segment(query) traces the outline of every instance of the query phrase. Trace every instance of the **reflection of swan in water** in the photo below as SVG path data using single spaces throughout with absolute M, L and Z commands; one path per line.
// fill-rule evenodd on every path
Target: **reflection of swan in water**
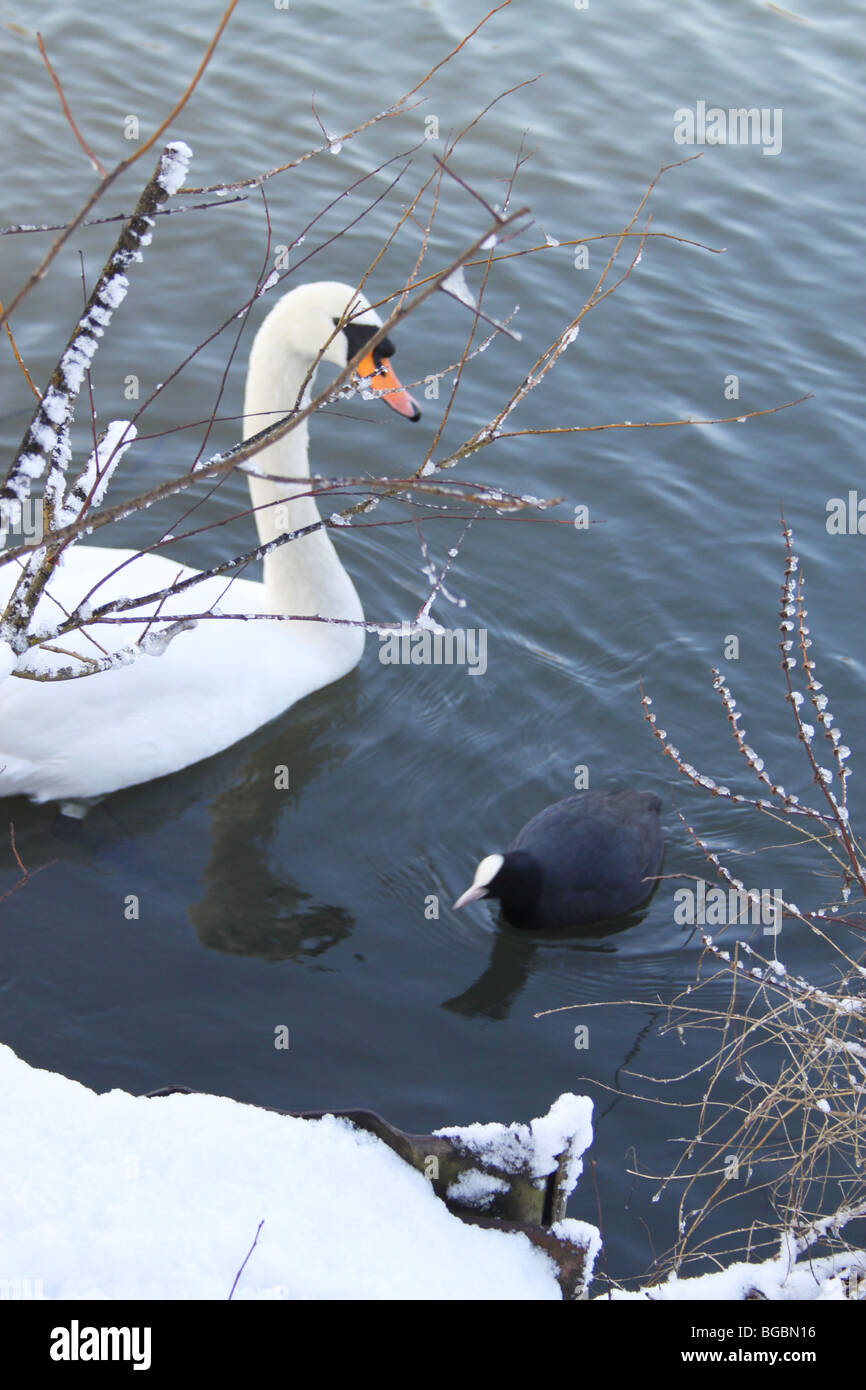
M 305 615 L 350 620 L 350 624 L 208 619 L 178 636 L 158 658 L 148 655 L 128 664 L 75 679 L 37 682 L 12 676 L 17 660 L 9 645 L 0 642 L 0 796 L 25 794 L 37 801 L 58 800 L 79 815 L 74 802 L 97 797 L 174 772 L 225 749 L 282 713 L 298 700 L 349 673 L 361 659 L 364 641 L 361 602 L 327 534 L 321 529 L 276 549 L 264 560 L 264 580 L 213 578 L 158 603 L 160 616 L 206 611 L 217 605 L 227 613 Z M 251 349 L 244 409 L 246 437 L 285 416 L 295 405 L 317 358 L 343 368 L 382 323 L 364 298 L 346 284 L 323 282 L 299 287 L 283 297 L 263 322 Z M 36 619 L 48 622 L 115 597 L 156 592 L 198 572 L 163 556 L 78 544 L 68 551 L 37 606 Z M 259 536 L 263 543 L 321 520 L 308 485 L 249 479 Z M 310 478 L 306 420 L 254 457 L 259 470 L 286 480 Z M 60 647 L 84 657 L 127 647 L 148 633 L 148 625 L 98 624 L 63 637 Z M 396 411 L 414 420 L 421 413 L 390 371 L 391 344 L 387 339 L 360 361 L 359 371 Z M 22 668 L 70 667 L 70 658 L 37 649 L 20 658 Z M 20 570 L 13 563 L 0 568 L 0 613 L 7 601 Z
M 298 718 L 298 710 L 287 716 L 280 731 L 259 746 L 240 764 L 231 784 L 208 800 L 211 854 L 203 875 L 204 896 L 188 907 L 188 915 L 202 944 L 210 950 L 274 961 L 319 956 L 350 935 L 355 919 L 345 908 L 318 901 L 303 888 L 305 861 L 269 855 L 270 842 L 306 784 L 328 774 L 330 767 L 344 765 L 349 750 L 333 731 L 347 717 L 345 684 L 315 696 L 315 710 Z M 286 790 L 275 789 L 275 768 L 290 768 L 290 787 Z
M 292 855 L 292 841 L 280 827 L 294 815 L 306 789 L 345 765 L 348 749 L 337 731 L 353 718 L 360 683 L 355 675 L 338 685 L 320 692 L 247 740 L 183 773 L 118 794 L 94 809 L 83 822 L 58 814 L 53 823 L 55 849 L 43 845 L 44 814 L 24 804 L 15 820 L 33 862 L 59 857 L 73 861 L 83 858 L 100 872 L 112 871 L 142 895 L 142 917 L 148 916 L 152 892 L 160 895 L 170 911 L 165 926 L 190 920 L 202 945 L 209 950 L 268 961 L 303 959 L 322 955 L 351 934 L 355 920 L 347 909 L 319 898 L 304 887 L 308 870 L 302 854 Z M 179 860 L 173 838 L 175 824 L 182 821 L 187 854 Z M 275 768 L 290 768 L 290 789 L 275 788 Z M 279 850 L 270 851 L 270 844 L 280 836 Z M 28 838 L 31 827 L 38 837 L 37 844 Z

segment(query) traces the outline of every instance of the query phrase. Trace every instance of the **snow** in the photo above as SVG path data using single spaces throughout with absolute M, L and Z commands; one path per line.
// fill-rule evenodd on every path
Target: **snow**
M 557 1299 L 561 1297 L 552 1262 L 523 1235 L 472 1226 L 451 1215 L 424 1177 L 374 1137 L 333 1116 L 311 1121 L 285 1117 L 221 1097 L 180 1094 L 151 1100 L 116 1090 L 100 1095 L 60 1075 L 31 1067 L 6 1047 L 0 1047 L 0 1092 L 4 1097 L 0 1149 L 0 1216 L 5 1274 L 40 1281 L 45 1298 L 226 1299 L 261 1222 L 265 1223 L 233 1295 L 236 1299 Z M 529 1126 L 471 1127 L 503 1132 L 531 1130 L 550 1144 L 575 1115 L 589 1126 L 589 1100 L 563 1096 L 548 1117 Z M 563 1221 L 554 1232 L 575 1240 L 593 1234 L 581 1222 Z
M 90 330 L 97 336 L 101 336 L 111 317 L 109 310 L 101 305 L 94 303 L 81 321 L 82 326 Z
M 448 630 L 431 616 L 426 605 L 424 609 L 418 614 L 413 622 L 405 624 L 401 629 L 404 633 L 413 635 L 418 632 L 428 631 L 435 636 L 443 636 Z M 433 601 L 432 594 L 428 604 Z
M 116 309 L 124 299 L 129 287 L 128 277 L 120 273 L 116 273 L 106 280 L 100 289 L 98 297 L 101 304 L 110 310 Z M 102 322 L 104 327 L 110 319 L 106 317 Z
M 182 185 L 187 175 L 189 163 L 192 157 L 192 151 L 188 144 L 182 141 L 174 141 L 167 145 L 160 162 L 160 169 L 157 181 L 169 196 L 175 194 Z
M 95 338 L 81 331 L 60 359 L 60 367 L 64 385 L 70 394 L 77 394 L 83 381 L 85 372 L 89 370 L 98 345 Z
M 54 448 L 57 442 L 57 428 L 38 418 L 30 426 L 31 436 L 40 449 L 48 453 Z
M 565 1218 L 553 1224 L 550 1228 L 552 1234 L 586 1250 L 586 1266 L 589 1279 L 602 1245 L 601 1235 L 597 1228 L 589 1223 L 573 1218 Z
M 44 460 L 41 455 L 28 452 L 19 456 L 18 460 L 16 461 L 17 469 L 28 477 L 37 478 L 40 476 L 44 466 Z
M 58 524 L 65 527 L 78 519 L 88 498 L 92 496 L 90 505 L 97 508 L 102 501 L 113 473 L 125 453 L 138 434 L 136 428 L 130 421 L 118 420 L 109 424 L 95 451 L 91 453 L 84 468 L 70 490 L 59 513 Z
M 0 683 L 10 676 L 17 664 L 18 657 L 10 645 L 4 641 L 0 641 Z
M 759 1263 L 735 1263 L 725 1269 L 692 1278 L 678 1278 L 674 1274 L 664 1283 L 634 1291 L 615 1290 L 599 1297 L 617 1300 L 683 1301 L 741 1301 L 755 1288 L 769 1300 L 839 1300 L 848 1298 L 841 1281 L 849 1271 L 861 1275 L 866 1271 L 866 1252 L 855 1251 L 817 1258 L 813 1256 L 797 1264 L 792 1252 L 784 1248 L 778 1256 Z
M 62 424 L 66 421 L 67 404 L 65 396 L 54 387 L 50 386 L 43 395 L 41 403 L 41 413 L 56 426 Z
M 462 1172 L 458 1179 L 450 1184 L 447 1194 L 450 1200 L 458 1200 L 467 1205 L 483 1209 L 489 1206 L 496 1195 L 508 1191 L 508 1183 L 504 1180 L 487 1173 L 480 1169 L 472 1169 Z
M 581 1156 L 592 1143 L 592 1102 L 589 1098 L 567 1093 L 559 1098 L 552 1107 L 548 1115 L 532 1121 L 530 1126 L 534 1152 L 534 1169 L 538 1177 L 545 1176 L 554 1170 L 556 1153 L 561 1153 L 571 1137 L 570 1155 L 565 1187 L 568 1193 L 573 1192 L 583 1168 Z
M 65 429 L 72 414 L 73 399 L 79 392 L 113 312 L 125 297 L 129 284 L 125 275 L 115 271 L 100 287 L 94 303 L 80 321 L 75 336 L 60 359 L 60 372 L 63 388 L 50 387 L 41 402 L 37 415 L 28 432 L 28 448 L 16 461 L 7 489 L 22 502 L 29 494 L 29 481 L 41 477 L 48 457 L 61 441 L 62 457 L 55 456 L 55 466 L 62 471 L 68 461 L 68 440 L 65 435 Z
M 571 1142 L 564 1188 L 566 1193 L 572 1192 L 582 1171 L 582 1155 L 592 1142 L 592 1102 L 589 1098 L 566 1093 L 555 1102 L 548 1115 L 526 1124 L 474 1124 L 464 1127 L 435 1130 L 436 1135 L 458 1140 L 462 1146 L 503 1171 L 515 1173 L 528 1168 L 537 1185 L 541 1186 L 556 1167 L 556 1158 Z

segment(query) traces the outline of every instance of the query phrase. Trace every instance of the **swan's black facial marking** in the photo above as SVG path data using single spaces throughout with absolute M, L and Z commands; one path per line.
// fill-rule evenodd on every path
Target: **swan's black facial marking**
M 343 325 L 343 331 L 347 339 L 347 360 L 353 359 L 379 330 L 374 326 L 350 322 Z M 377 367 L 382 360 L 394 356 L 396 350 L 390 339 L 386 337 L 373 350 L 374 363 Z M 334 325 L 339 325 L 340 319 L 333 319 Z
M 368 346 L 373 338 L 381 329 L 373 325 L 349 322 L 341 326 L 347 343 L 347 360 L 361 359 L 355 364 L 358 375 L 366 380 L 371 391 L 382 395 L 385 404 L 401 416 L 416 423 L 421 417 L 421 411 L 417 403 L 401 385 L 388 360 L 395 355 L 395 347 L 387 337 L 373 347 Z M 334 318 L 335 325 L 339 326 L 341 321 Z

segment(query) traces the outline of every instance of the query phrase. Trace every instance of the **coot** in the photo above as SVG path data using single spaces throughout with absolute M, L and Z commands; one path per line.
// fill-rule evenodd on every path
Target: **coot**
M 625 913 L 642 903 L 651 894 L 662 863 L 664 847 L 660 821 L 661 801 L 655 793 L 632 790 L 583 792 L 548 807 L 530 820 L 516 836 L 505 854 L 490 854 L 479 863 L 471 887 L 456 900 L 455 909 L 482 898 L 499 898 L 503 917 L 515 927 L 546 930 L 584 926 Z

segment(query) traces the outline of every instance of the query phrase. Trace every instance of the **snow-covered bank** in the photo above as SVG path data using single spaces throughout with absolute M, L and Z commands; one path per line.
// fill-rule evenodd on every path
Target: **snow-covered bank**
M 49 1298 L 226 1299 L 262 1220 L 262 1230 L 239 1281 L 234 1298 L 560 1299 L 556 1265 L 523 1235 L 467 1225 L 447 1210 L 423 1177 L 377 1139 L 332 1116 L 313 1121 L 282 1116 L 219 1097 L 197 1094 L 144 1099 L 118 1090 L 100 1096 L 63 1076 L 29 1067 L 8 1048 L 0 1046 L 0 1233 L 0 1284 Z M 578 1222 L 558 1222 L 562 1235 L 596 1240 L 598 1233 Z M 566 1098 L 587 1108 L 584 1142 L 591 1138 L 588 1101 Z M 577 1144 L 572 1177 L 579 1171 Z
M 664 1283 L 636 1291 L 617 1291 L 599 1297 L 617 1300 L 664 1301 L 741 1301 L 751 1297 L 773 1301 L 804 1301 L 847 1300 L 866 1297 L 866 1251 L 845 1252 L 821 1257 L 804 1256 L 797 1262 L 787 1248 L 776 1257 L 759 1263 L 736 1263 L 726 1268 L 702 1276 L 681 1278 L 673 1276 Z

